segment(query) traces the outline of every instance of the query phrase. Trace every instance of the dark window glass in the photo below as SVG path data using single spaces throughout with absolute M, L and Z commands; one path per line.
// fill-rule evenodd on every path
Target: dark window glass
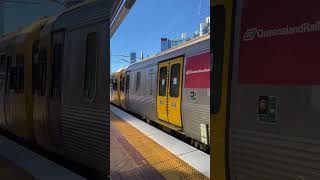
M 166 96 L 166 88 L 167 82 L 166 84 L 167 80 L 167 67 L 161 67 L 160 70 L 159 86 L 159 96 Z
M 6 64 L 6 55 L 1 55 L 0 60 L 0 70 L 1 72 L 5 72 Z
M 60 97 L 61 80 L 62 66 L 62 57 L 63 53 L 62 48 L 63 48 L 62 44 L 56 44 L 54 45 L 53 54 L 53 63 L 52 80 L 52 92 L 51 92 L 53 97 Z
M 24 86 L 24 56 L 22 55 L 17 55 L 16 58 L 16 86 L 15 88 L 17 92 L 23 92 Z
M 181 64 L 175 64 L 171 66 L 171 70 L 170 87 L 170 96 L 173 97 L 179 97 L 180 87 L 180 70 Z
M 84 90 L 84 94 L 85 98 L 90 99 L 94 98 L 96 91 L 96 84 L 97 58 L 98 46 L 97 48 L 98 43 L 97 39 L 97 35 L 95 32 L 93 33 L 88 34 L 86 44 L 86 56 L 85 71 Z
M 116 91 L 118 88 L 118 81 L 115 77 L 113 85 L 113 89 Z
M 33 59 L 37 59 L 36 56 L 38 56 L 39 50 L 39 41 L 34 41 L 32 48 L 32 55 Z
M 47 65 L 47 49 L 45 48 L 40 51 L 39 62 L 40 70 L 39 74 L 40 80 L 40 84 L 39 89 L 41 95 L 44 95 L 45 94 L 46 82 Z
M 38 85 L 39 87 L 39 68 L 37 67 L 39 58 L 39 41 L 34 41 L 33 45 L 32 46 L 32 80 L 33 78 L 32 82 L 33 92 L 34 93 L 37 88 Z
M 120 80 L 120 91 L 124 92 L 125 78 L 125 76 L 121 75 Z
M 6 69 L 5 89 L 5 93 L 9 92 L 8 91 L 8 87 L 9 89 L 11 85 L 10 81 L 11 83 L 11 74 L 10 76 L 11 72 L 11 67 L 10 69 L 11 65 L 10 67 L 11 63 L 11 56 L 7 56 Z
M 130 91 L 129 90 L 130 80 L 130 76 L 128 73 L 126 76 L 126 92 Z
M 33 93 L 37 92 L 38 95 L 44 95 L 45 91 L 46 70 L 47 62 L 47 49 L 45 48 L 39 48 L 38 45 L 39 47 L 38 41 L 35 41 L 33 47 L 33 53 L 32 59 L 33 69 L 32 67 L 33 75 Z
M 223 67 L 224 51 L 225 29 L 225 23 L 226 17 L 225 10 L 224 6 L 220 5 L 222 6 L 216 6 L 211 8 L 211 13 L 212 11 L 214 21 L 211 21 L 211 27 L 216 27 L 214 28 L 213 29 L 213 34 L 216 34 L 210 39 L 211 53 L 212 57 L 211 58 L 211 68 L 210 75 L 211 83 L 210 88 L 211 92 L 210 99 L 210 109 L 211 113 L 217 113 L 219 110 L 221 102 L 222 72 Z
M 12 90 L 16 89 L 16 82 L 17 76 L 16 71 L 16 67 L 10 67 L 10 89 Z
M 136 85 L 136 90 L 138 91 L 140 89 L 140 85 L 141 81 L 140 83 L 141 73 L 139 72 L 137 72 L 137 76 Z

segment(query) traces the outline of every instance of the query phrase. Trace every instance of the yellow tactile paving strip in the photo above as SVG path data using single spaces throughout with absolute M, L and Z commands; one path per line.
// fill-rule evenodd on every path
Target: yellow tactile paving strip
M 148 137 L 128 123 L 118 117 L 111 112 L 111 123 L 119 130 L 122 135 L 155 169 L 166 179 L 196 179 L 194 180 L 203 179 L 209 179 L 204 175 L 173 154 L 169 151 Z

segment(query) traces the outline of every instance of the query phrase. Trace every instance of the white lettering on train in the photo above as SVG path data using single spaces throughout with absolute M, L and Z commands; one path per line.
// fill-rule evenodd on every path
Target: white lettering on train
M 196 71 L 188 70 L 186 71 L 186 75 L 194 74 L 199 73 L 210 72 L 210 69 L 203 69 L 199 70 L 194 70 Z
M 320 21 L 316 21 L 318 22 L 312 23 L 306 22 L 301 24 L 297 26 L 291 26 L 287 25 L 287 26 L 275 29 L 266 29 L 250 28 L 246 31 L 243 37 L 243 41 L 248 41 L 253 40 L 256 38 L 267 38 L 279 36 L 283 36 L 290 35 L 306 33 L 313 32 L 319 32 L 320 30 Z

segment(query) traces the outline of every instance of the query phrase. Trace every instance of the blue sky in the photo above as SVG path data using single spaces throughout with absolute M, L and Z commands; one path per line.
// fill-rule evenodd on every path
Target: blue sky
M 144 56 L 148 55 L 151 56 L 159 52 L 160 52 L 160 37 L 176 38 L 180 37 L 182 32 L 186 32 L 189 38 L 196 30 L 199 30 L 199 25 L 206 17 L 210 16 L 210 0 L 137 0 L 133 7 L 113 36 L 111 40 L 111 73 L 122 67 L 130 65 L 113 55 L 125 55 L 129 56 L 130 52 L 136 52 L 139 57 L 141 51 L 144 52 Z M 129 58 L 125 59 L 129 61 Z

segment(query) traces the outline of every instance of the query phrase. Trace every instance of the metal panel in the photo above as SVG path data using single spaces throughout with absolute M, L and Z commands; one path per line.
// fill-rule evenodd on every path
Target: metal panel
M 257 178 L 260 179 L 277 179 L 281 180 L 292 179 L 306 179 L 315 180 L 320 178 L 319 154 L 320 146 L 320 140 L 312 140 L 307 138 L 283 136 L 271 133 L 266 133 L 255 131 L 239 129 L 233 128 L 231 133 L 232 135 L 232 145 L 230 154 L 232 158 L 231 164 L 232 168 L 232 175 L 233 179 L 241 180 Z
M 183 83 L 182 110 L 182 117 L 183 121 L 182 122 L 184 127 L 183 132 L 188 136 L 200 142 L 201 142 L 201 124 L 208 125 L 210 128 L 210 88 L 185 88 L 186 80 L 185 75 L 186 77 L 186 69 L 187 63 L 184 63 Z M 209 47 L 207 47 L 204 52 L 198 52 L 191 54 L 190 52 L 186 58 L 200 54 L 205 53 L 207 53 Z M 197 97 L 196 100 L 192 100 L 190 97 L 191 92 L 195 92 Z M 208 133 L 208 137 L 210 137 L 210 129 L 209 127 Z
M 71 106 L 63 106 L 62 115 L 62 133 L 64 148 L 64 152 L 71 158 L 76 161 L 86 165 L 89 167 L 94 167 L 103 172 L 107 171 L 109 159 L 108 159 L 109 135 L 105 131 L 109 126 L 109 121 L 105 120 L 109 118 L 109 111 L 98 110 L 91 108 L 87 108 Z
M 183 117 L 183 132 L 188 136 L 192 138 L 201 142 L 201 131 L 200 124 L 206 124 L 210 126 L 210 89 L 191 89 L 187 88 L 189 89 L 184 89 L 183 96 L 183 100 L 182 98 L 183 103 L 182 105 L 183 109 L 182 113 Z M 190 100 L 190 92 L 193 91 L 197 91 L 197 101 L 193 102 L 195 101 Z M 210 136 L 210 131 L 208 133 Z
M 156 117 L 155 110 L 156 112 L 155 105 L 156 107 L 155 96 L 156 92 L 155 91 L 155 84 L 154 82 L 156 78 L 156 66 L 152 67 L 148 67 L 138 70 L 140 71 L 131 71 L 130 74 L 130 86 L 129 90 L 130 94 L 129 99 L 130 104 L 128 108 L 130 112 L 131 111 L 145 118 L 152 120 Z M 140 91 L 136 92 L 136 73 L 138 72 L 142 73 L 141 74 L 141 80 Z M 151 80 L 152 78 L 153 82 Z

